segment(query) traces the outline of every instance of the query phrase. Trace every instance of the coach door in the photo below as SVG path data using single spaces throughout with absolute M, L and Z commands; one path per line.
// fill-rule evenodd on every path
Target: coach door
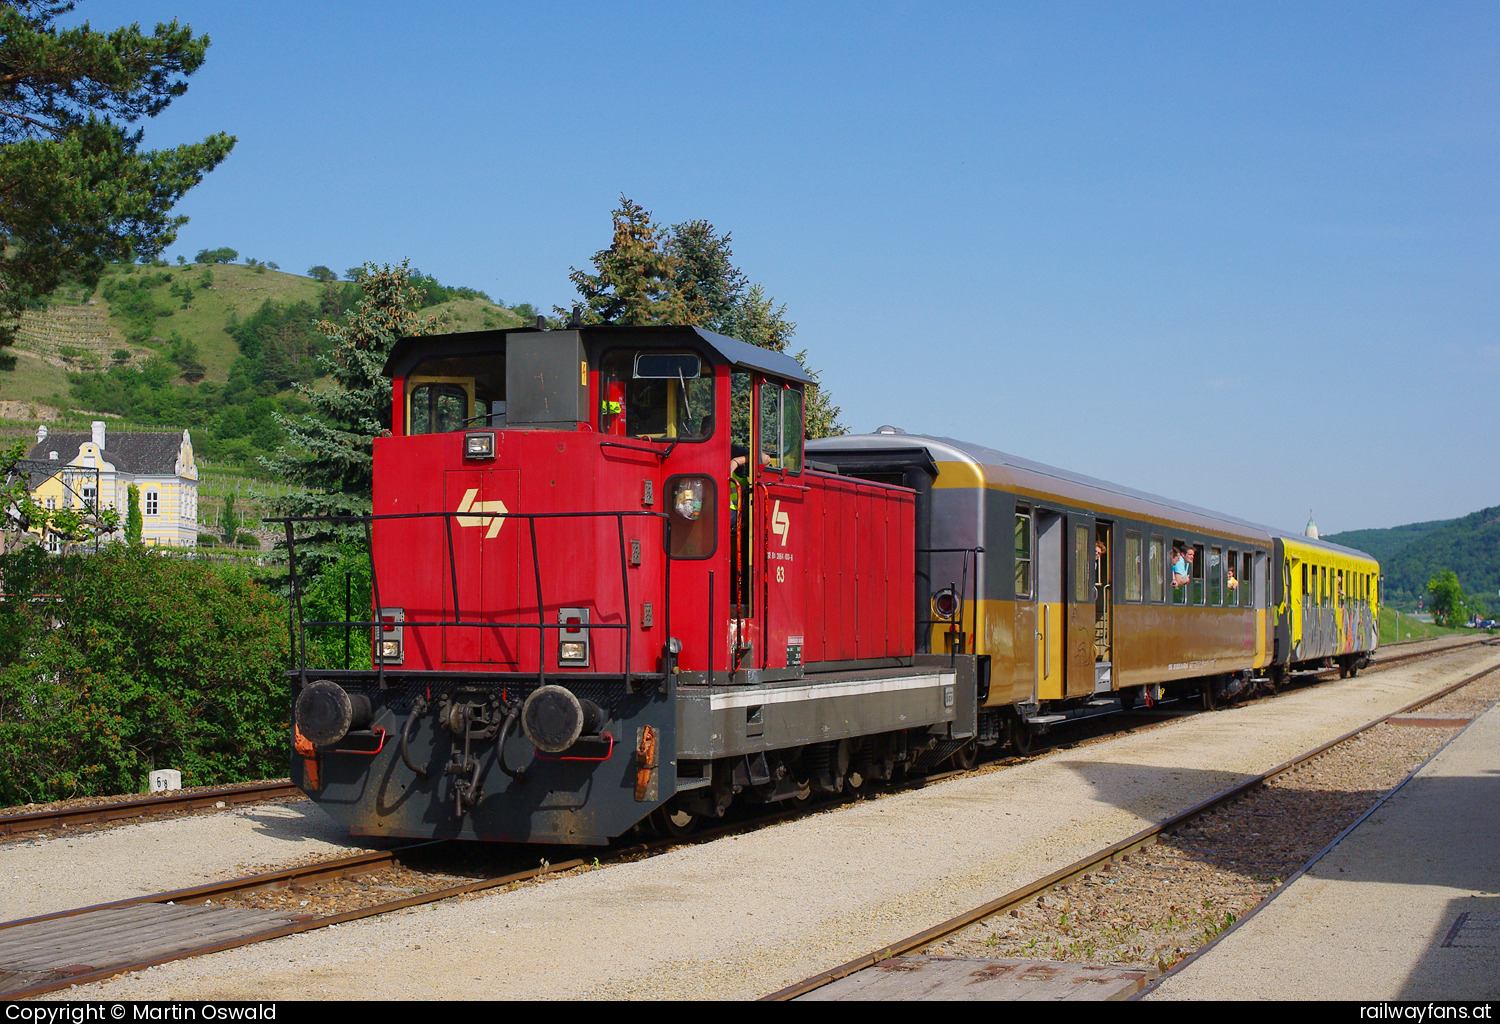
M 1062 514 L 1040 509 L 1036 512 L 1036 667 L 1036 698 L 1040 700 L 1059 699 L 1064 697 L 1066 604 L 1065 569 L 1065 523 Z
M 1095 520 L 1091 515 L 1073 513 L 1068 515 L 1066 582 L 1067 586 L 1066 669 L 1065 694 L 1070 697 L 1093 694 L 1095 687 L 1096 588 L 1095 583 Z

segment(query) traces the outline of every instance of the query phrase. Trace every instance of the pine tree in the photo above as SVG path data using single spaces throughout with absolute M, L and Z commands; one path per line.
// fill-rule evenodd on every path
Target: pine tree
M 234 493 L 226 493 L 224 500 L 220 523 L 221 535 L 226 543 L 232 545 L 236 543 L 240 525 L 240 518 L 236 508 L 236 502 Z
M 0 348 L 13 343 L 20 310 L 39 302 L 69 278 L 94 285 L 107 262 L 157 256 L 187 218 L 169 216 L 175 202 L 227 156 L 236 140 L 221 132 L 201 142 L 160 151 L 141 150 L 141 131 L 128 132 L 123 126 L 155 115 L 186 90 L 186 78 L 201 66 L 209 40 L 174 22 L 146 35 L 135 25 L 105 34 L 83 27 L 60 30 L 52 22 L 74 6 L 65 0 L 2 0 L 0 8 L 0 243 Z M 12 369 L 15 357 L 0 355 L 0 368 Z
M 364 265 L 359 276 L 362 301 L 338 323 L 322 320 L 318 328 L 331 342 L 331 350 L 319 358 L 329 373 L 329 386 L 319 391 L 301 383 L 296 387 L 314 411 L 296 419 L 275 414 L 276 423 L 286 432 L 289 443 L 261 462 L 276 476 L 310 489 L 303 493 L 289 495 L 278 502 L 275 509 L 281 515 L 365 515 L 371 510 L 373 438 L 390 431 L 391 383 L 382 372 L 387 357 L 398 338 L 433 333 L 444 325 L 441 316 L 418 317 L 419 292 L 409 284 L 410 270 L 404 261 L 399 267 Z M 320 541 L 351 532 L 347 529 L 316 532 L 308 548 L 309 554 L 325 549 Z
M 786 317 L 786 308 L 767 296 L 761 284 L 748 284 L 748 277 L 734 265 L 729 235 L 717 236 L 711 224 L 700 220 L 672 226 L 668 249 L 678 260 L 678 287 L 701 318 L 691 322 L 748 343 L 777 352 L 786 352 L 797 325 Z M 820 384 L 806 388 L 805 429 L 807 438 L 836 436 L 847 432 L 836 420 L 840 411 Z M 807 366 L 805 349 L 792 355 L 816 383 L 820 374 Z M 748 438 L 748 420 L 735 423 L 736 439 L 743 442 Z
M 662 229 L 653 222 L 649 212 L 622 195 L 620 208 L 613 212 L 613 238 L 611 246 L 596 253 L 591 260 L 598 273 L 590 274 L 572 267 L 569 277 L 585 301 L 584 322 L 634 325 L 691 323 L 691 312 L 677 284 L 678 259 L 661 246 Z M 554 308 L 561 319 L 570 318 L 567 310 Z

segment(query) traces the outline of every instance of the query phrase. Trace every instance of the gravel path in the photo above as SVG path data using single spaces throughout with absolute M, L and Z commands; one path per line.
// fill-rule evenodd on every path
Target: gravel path
M 1485 666 L 1500 662 L 1500 652 L 1486 648 L 1322 686 L 915 791 L 898 794 L 634 863 L 560 877 L 501 894 L 430 907 L 145 971 L 134 976 L 70 991 L 80 998 L 228 999 L 287 998 L 753 998 L 946 919 L 1211 794 Z M 35 888 L 54 885 L 74 851 L 47 850 L 53 844 L 32 844 L 25 881 Z M 214 847 L 216 861 L 237 856 Z

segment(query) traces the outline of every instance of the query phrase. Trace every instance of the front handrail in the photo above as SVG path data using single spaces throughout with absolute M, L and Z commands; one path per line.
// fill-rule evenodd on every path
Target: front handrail
M 671 637 L 671 521 L 667 513 L 641 510 L 529 513 L 506 511 L 505 518 L 527 519 L 535 586 L 537 622 L 470 621 L 462 618 L 457 585 L 456 556 L 452 525 L 455 518 L 472 518 L 475 513 L 446 511 L 352 515 L 288 516 L 267 518 L 265 522 L 285 525 L 293 622 L 289 622 L 289 643 L 301 686 L 308 682 L 307 627 L 365 627 L 382 630 L 391 624 L 382 620 L 364 622 L 311 620 L 304 617 L 296 565 L 295 524 L 362 524 L 370 557 L 372 601 L 378 615 L 383 606 L 379 594 L 379 574 L 374 559 L 373 524 L 378 521 L 443 519 L 453 596 L 453 619 L 423 620 L 402 619 L 402 627 L 535 629 L 542 638 L 548 629 L 563 630 L 567 624 L 546 622 L 541 560 L 536 531 L 536 519 L 615 519 L 618 543 L 624 621 L 619 623 L 591 622 L 588 629 L 625 630 L 624 659 L 624 681 L 628 690 L 633 676 L 632 652 L 633 620 L 624 529 L 625 517 L 660 520 L 662 527 L 662 554 L 664 567 L 662 614 L 664 635 Z M 386 689 L 386 659 L 381 656 L 378 633 L 371 651 L 379 688 Z M 537 669 L 538 686 L 546 684 L 546 645 L 540 645 Z

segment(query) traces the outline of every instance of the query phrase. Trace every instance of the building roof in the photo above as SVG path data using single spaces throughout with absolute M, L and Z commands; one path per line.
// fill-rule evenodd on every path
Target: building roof
M 116 431 L 108 435 L 101 457 L 121 471 L 137 475 L 175 475 L 177 460 L 183 441 L 181 432 Z M 90 432 L 48 432 L 45 439 L 29 448 L 26 456 L 29 460 L 48 461 L 55 450 L 59 469 L 76 459 L 83 444 L 93 441 Z

